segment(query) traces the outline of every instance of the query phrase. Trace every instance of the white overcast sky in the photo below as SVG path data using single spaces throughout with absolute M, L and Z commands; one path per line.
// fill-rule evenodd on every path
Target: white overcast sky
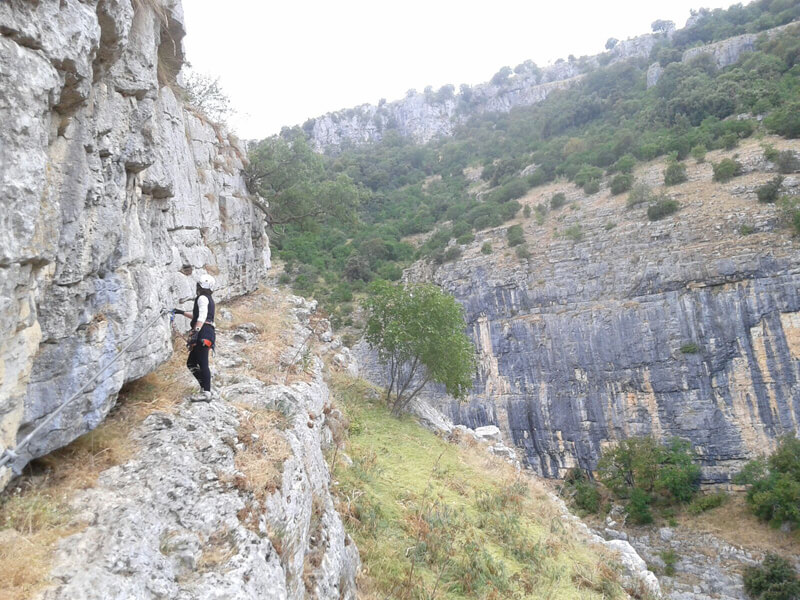
M 609 37 L 624 39 L 650 31 L 650 23 L 657 18 L 673 20 L 681 28 L 693 7 L 727 7 L 733 2 L 700 0 L 633 0 L 520 2 L 505 0 L 470 1 L 410 0 L 391 2 L 351 0 L 325 1 L 183 0 L 188 35 L 185 39 L 187 57 L 197 72 L 217 77 L 237 112 L 230 120 L 233 129 L 244 139 L 262 138 L 327 112 L 362 104 L 401 98 L 408 89 L 466 83 L 475 84 L 488 80 L 502 65 L 514 66 L 529 58 L 543 66 L 570 54 L 579 55 L 600 53 Z

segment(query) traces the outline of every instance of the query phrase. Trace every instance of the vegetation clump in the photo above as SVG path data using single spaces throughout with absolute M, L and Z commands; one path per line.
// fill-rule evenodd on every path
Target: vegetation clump
M 653 197 L 651 187 L 642 182 L 637 182 L 632 188 L 628 196 L 626 203 L 627 208 L 631 208 L 650 201 Z
M 664 175 L 664 185 L 669 186 L 676 185 L 688 181 L 687 169 L 685 164 L 677 161 L 671 161 L 665 170 Z
M 598 479 L 619 498 L 628 499 L 627 511 L 633 522 L 640 524 L 652 522 L 651 504 L 666 506 L 689 502 L 698 489 L 700 469 L 694 462 L 690 444 L 675 437 L 665 445 L 660 445 L 651 437 L 633 437 L 622 440 L 615 448 L 605 451 L 598 464 Z
M 562 207 L 566 204 L 566 196 L 563 192 L 559 192 L 554 194 L 551 198 L 550 203 L 550 207 L 552 210 L 556 210 Z
M 614 176 L 611 180 L 609 186 L 612 195 L 618 195 L 627 191 L 630 190 L 633 184 L 633 176 L 625 173 L 621 173 Z
M 677 201 L 667 198 L 662 198 L 647 208 L 647 218 L 652 221 L 659 220 L 676 212 L 677 212 L 680 206 Z
M 786 174 L 793 173 L 800 170 L 800 160 L 792 150 L 785 150 L 777 153 L 774 161 L 778 169 L 779 173 Z
M 462 398 L 471 387 L 475 364 L 474 347 L 465 332 L 463 309 L 452 297 L 431 284 L 392 284 L 378 280 L 371 285 L 370 294 L 362 303 L 366 316 L 365 338 L 370 347 L 376 351 L 380 362 L 389 368 L 389 381 L 385 399 L 397 416 L 429 382 L 439 383 L 455 398 Z
M 769 553 L 759 565 L 746 568 L 743 577 L 745 591 L 752 600 L 795 600 L 800 597 L 800 581 L 795 570 L 787 560 L 777 555 Z
M 517 224 L 512 226 L 507 229 L 507 240 L 509 247 L 517 246 L 523 244 L 525 240 L 524 235 L 523 229 L 521 225 Z
M 773 203 L 777 201 L 783 181 L 783 177 L 779 175 L 768 182 L 760 186 L 756 190 L 756 194 L 759 202 L 766 203 Z
M 728 501 L 728 495 L 722 491 L 698 496 L 690 503 L 687 510 L 691 514 L 697 515 L 712 509 L 720 507 Z
M 735 177 L 740 175 L 742 171 L 742 166 L 738 161 L 728 158 L 726 158 L 718 163 L 713 163 L 713 180 L 722 183 L 726 183 Z
M 794 529 L 800 527 L 800 439 L 789 435 L 780 439 L 777 449 L 768 459 L 757 459 L 750 461 L 734 479 L 736 483 L 748 485 L 747 502 L 753 513 L 760 519 L 775 527 L 787 524 Z
M 582 240 L 584 236 L 584 233 L 581 224 L 575 224 L 564 229 L 561 233 L 564 237 L 576 243 Z

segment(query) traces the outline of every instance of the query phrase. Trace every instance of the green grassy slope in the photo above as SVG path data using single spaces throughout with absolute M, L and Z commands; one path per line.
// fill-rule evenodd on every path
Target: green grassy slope
M 600 548 L 586 545 L 540 486 L 467 439 L 451 444 L 420 427 L 411 417 L 393 418 L 379 399 L 378 392 L 364 381 L 337 374 L 332 381 L 336 402 L 349 419 L 349 436 L 337 453 L 334 476 L 338 484 L 339 508 L 358 547 L 365 567 L 361 587 L 365 598 L 425 599 L 514 598 L 580 599 L 624 597 L 613 560 Z M 352 458 L 352 464 L 341 456 L 344 451 Z

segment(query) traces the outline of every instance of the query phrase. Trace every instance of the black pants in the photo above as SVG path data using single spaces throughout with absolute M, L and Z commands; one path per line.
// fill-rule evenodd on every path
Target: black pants
M 197 343 L 190 352 L 187 361 L 187 367 L 197 380 L 203 391 L 210 391 L 211 387 L 211 375 L 208 362 L 209 358 L 209 347 L 202 344 L 202 340 L 209 340 L 213 345 L 215 342 L 215 329 L 206 323 L 201 329 L 197 338 Z
M 209 348 L 197 343 L 191 351 L 186 362 L 188 368 L 197 380 L 203 391 L 210 391 L 211 387 L 211 375 L 208 362 L 209 358 Z

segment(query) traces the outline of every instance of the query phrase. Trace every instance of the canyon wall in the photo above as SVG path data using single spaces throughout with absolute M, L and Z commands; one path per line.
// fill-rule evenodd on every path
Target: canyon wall
M 269 265 L 269 248 L 262 218 L 250 202 L 242 171 L 246 158 L 236 139 L 182 104 L 176 80 L 183 61 L 184 28 L 179 0 L 158 3 L 124 0 L 43 0 L 39 2 L 12 0 L 0 5 L 0 204 L 0 448 L 10 448 L 109 361 L 124 341 L 156 317 L 159 311 L 193 295 L 195 274 L 210 273 L 217 279 L 219 300 L 254 289 Z M 166 315 L 123 357 L 32 442 L 16 462 L 15 469 L 95 427 L 109 411 L 122 384 L 149 372 L 171 354 L 170 324 Z M 0 468 L 0 483 L 11 474 Z
M 709 164 L 690 165 L 690 181 L 667 190 L 682 208 L 676 215 L 660 221 L 648 222 L 643 208 L 625 209 L 625 196 L 612 196 L 606 191 L 588 197 L 572 185 L 563 182 L 532 190 L 521 202 L 534 205 L 563 190 L 574 207 L 549 215 L 543 226 L 522 218 L 531 257 L 520 261 L 505 240 L 505 227 L 479 233 L 458 261 L 444 264 L 417 263 L 405 274 L 408 279 L 433 281 L 455 296 L 465 308 L 468 330 L 477 348 L 480 365 L 470 401 L 464 405 L 433 393 L 429 399 L 458 423 L 473 427 L 495 423 L 523 453 L 529 466 L 546 476 L 560 477 L 573 465 L 594 470 L 604 447 L 623 437 L 650 434 L 662 440 L 677 436 L 690 441 L 698 452 L 706 481 L 724 481 L 748 459 L 773 449 L 778 435 L 800 433 L 800 246 L 780 224 L 776 206 L 757 202 L 754 190 L 773 175 L 756 141 L 737 151 L 747 174 L 726 184 L 712 184 Z M 636 179 L 656 185 L 663 175 L 663 161 L 640 168 Z M 787 175 L 783 185 L 791 194 L 800 191 L 800 177 Z M 381 378 L 362 349 L 360 359 L 369 377 Z M 796 143 L 775 139 L 779 146 L 800 151 Z M 563 231 L 579 226 L 580 235 L 571 240 Z M 494 248 L 488 256 L 479 250 L 486 241 Z M 742 236 L 743 224 L 755 231 Z

